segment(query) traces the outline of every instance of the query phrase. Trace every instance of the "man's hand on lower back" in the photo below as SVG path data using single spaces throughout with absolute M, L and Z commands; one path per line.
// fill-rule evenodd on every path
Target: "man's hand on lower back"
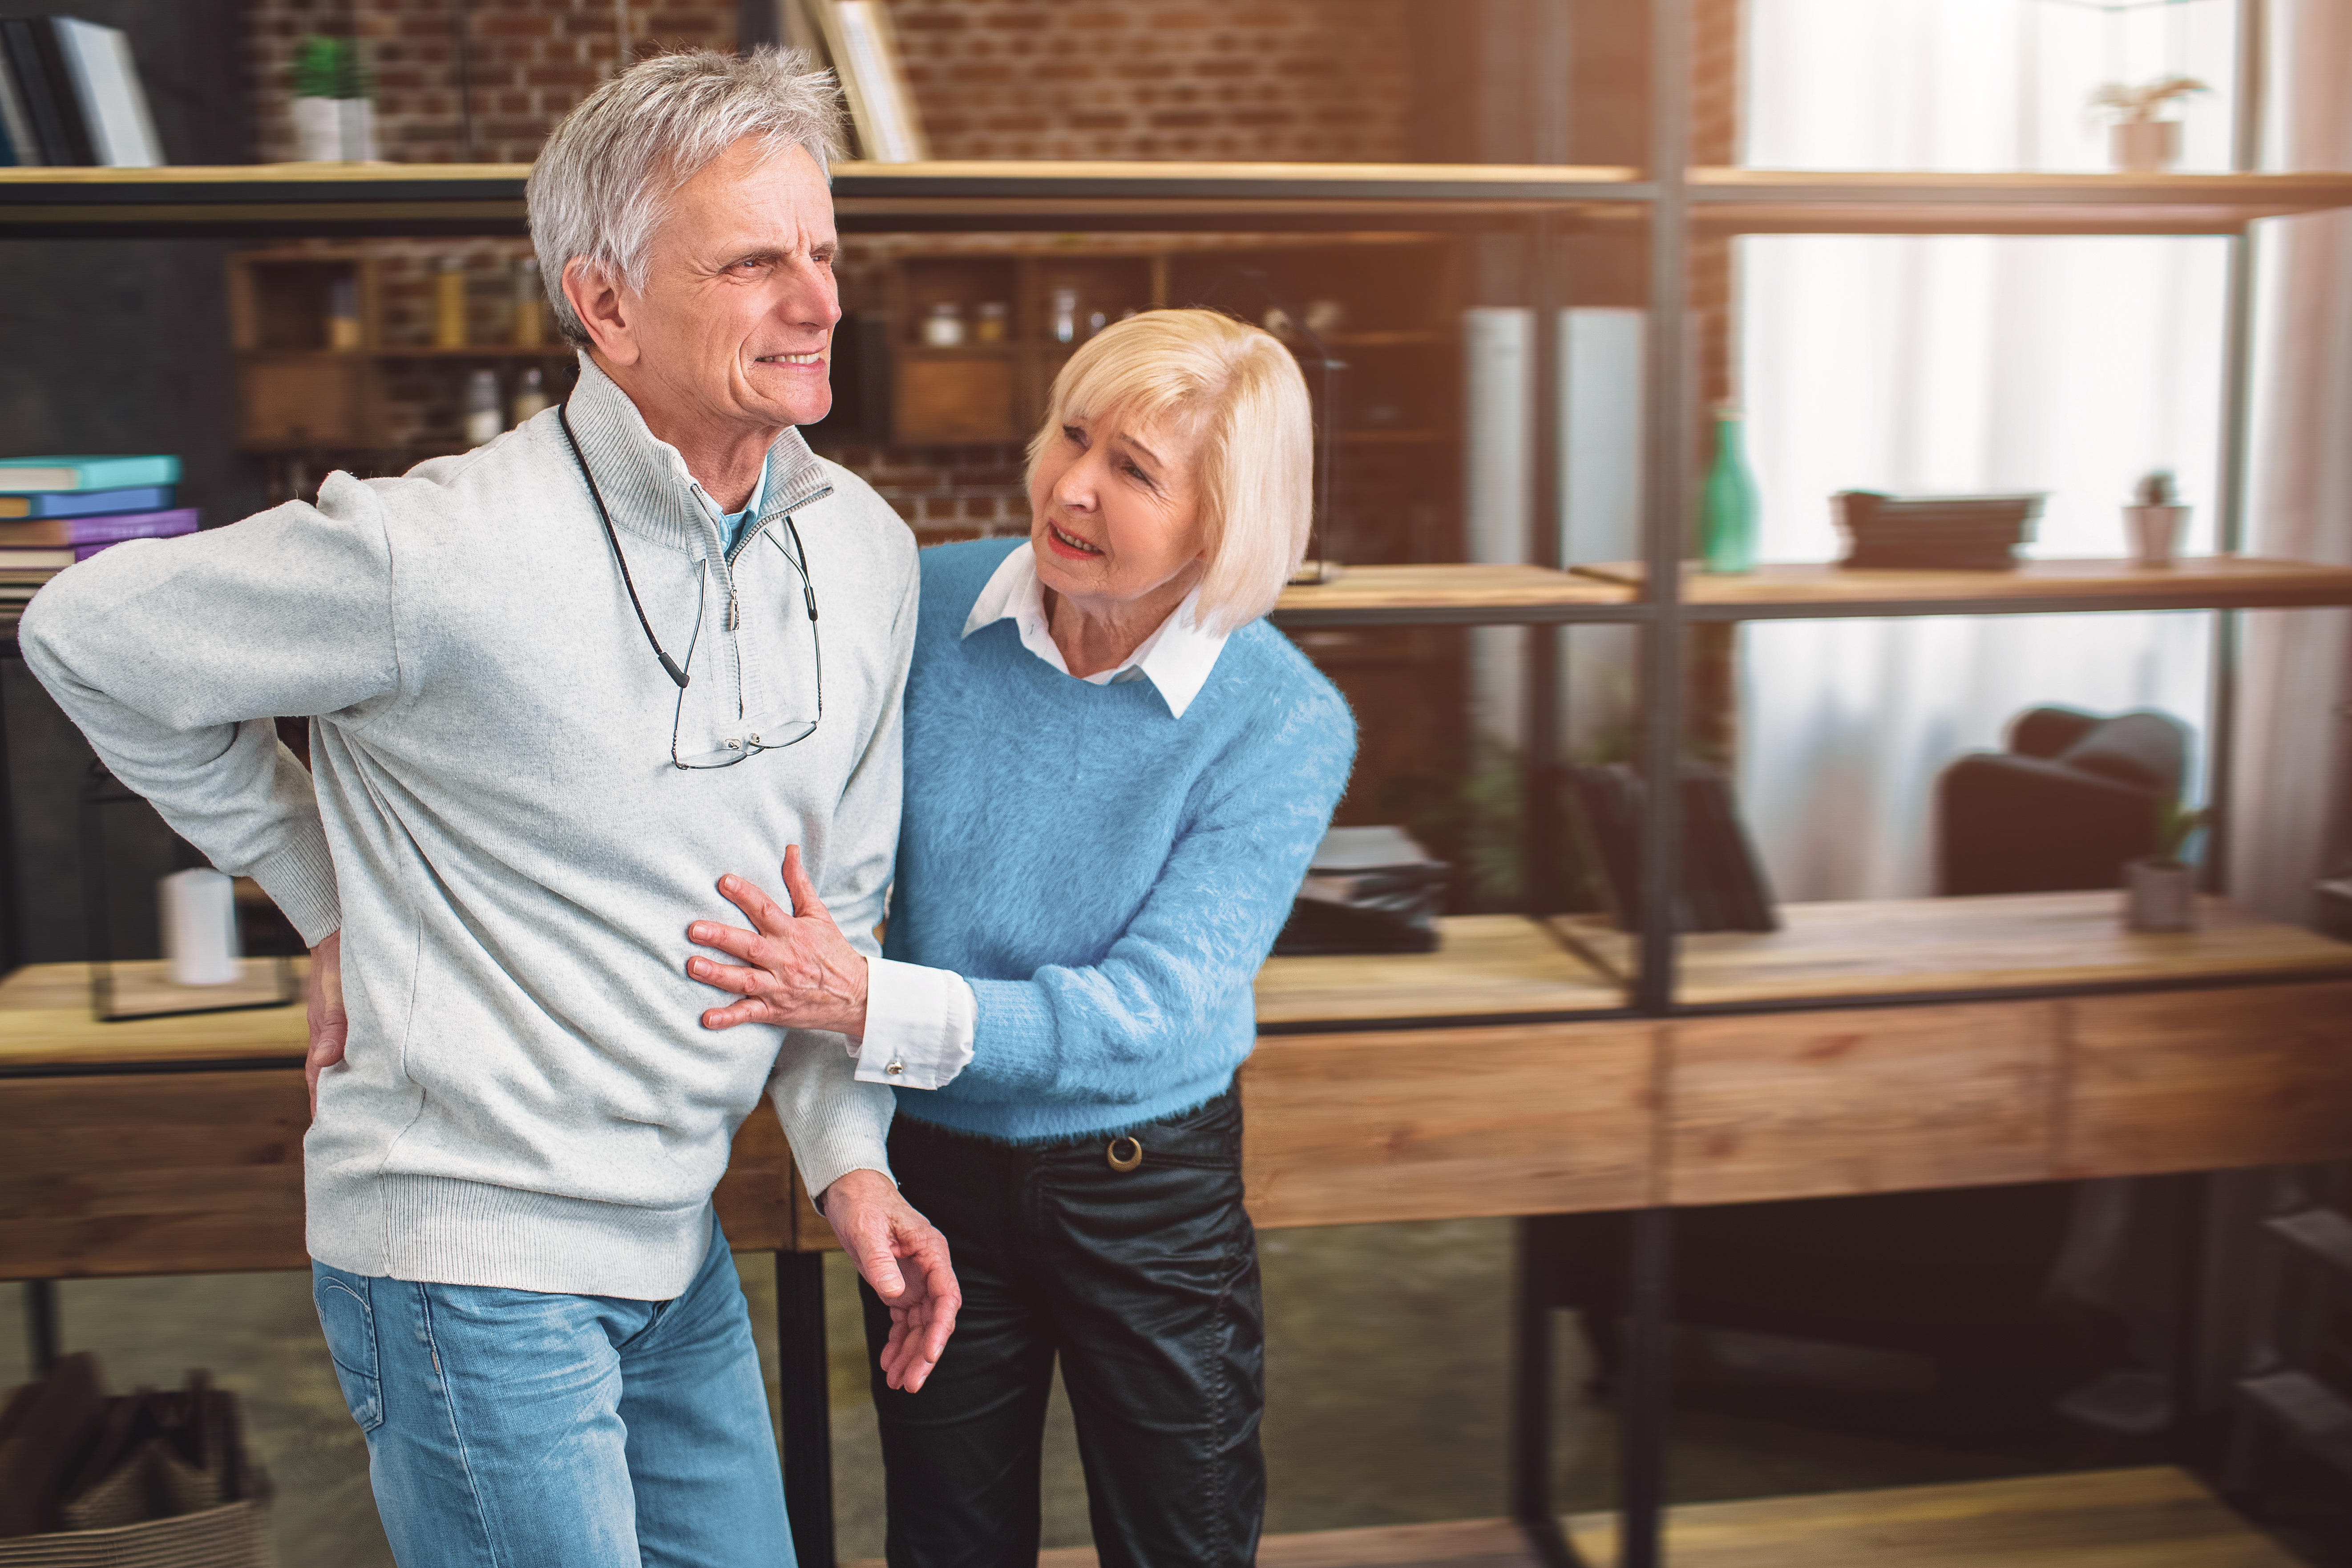
M 939 1359 L 952 1331 L 961 1300 L 944 1237 L 905 1200 L 889 1178 L 873 1170 L 857 1170 L 839 1177 L 823 1194 L 822 1209 L 861 1274 L 889 1311 L 892 1325 L 879 1360 L 888 1386 L 912 1393 L 919 1388 Z
M 340 933 L 339 930 L 324 938 L 311 952 L 307 990 L 308 1047 L 304 1069 L 312 1117 L 316 1117 L 319 1079 L 322 1070 L 343 1060 L 347 1042 L 348 1021 L 344 1007 L 340 966 Z

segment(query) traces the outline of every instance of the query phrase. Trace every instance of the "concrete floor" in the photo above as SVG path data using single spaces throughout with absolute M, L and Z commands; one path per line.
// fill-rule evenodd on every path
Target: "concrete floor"
M 1507 1511 L 1504 1442 L 1507 1224 L 1480 1221 L 1266 1233 L 1261 1239 L 1269 1320 L 1269 1530 L 1282 1532 L 1493 1515 Z M 97 1351 L 112 1388 L 178 1383 L 188 1367 L 204 1366 L 245 1399 L 249 1441 L 278 1486 L 273 1527 L 284 1568 L 375 1568 L 391 1563 L 367 1487 L 364 1446 L 344 1410 L 311 1310 L 306 1274 L 67 1282 L 58 1289 L 65 1347 Z M 1908 1441 L 1791 1417 L 1768 1403 L 1716 1402 L 1677 1414 L 1673 1493 L 1687 1500 L 1970 1479 L 2034 1468 L 2050 1457 Z M 836 1257 L 827 1271 L 837 1508 L 845 1558 L 882 1552 L 882 1479 L 851 1273 Z M 1558 1496 L 1563 1509 L 1606 1507 L 1613 1472 L 1611 1423 L 1580 1393 L 1585 1373 L 1578 1337 L 1562 1323 Z M 1047 1546 L 1087 1542 L 1084 1493 L 1066 1405 L 1056 1397 L 1048 1428 L 1044 1504 Z M 774 1289 L 772 1258 L 749 1254 L 739 1259 L 763 1356 L 772 1367 Z M 0 1389 L 24 1380 L 27 1364 L 21 1292 L 0 1289 Z

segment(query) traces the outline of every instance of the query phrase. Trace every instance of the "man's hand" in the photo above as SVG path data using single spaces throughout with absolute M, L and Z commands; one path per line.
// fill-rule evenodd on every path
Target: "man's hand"
M 344 1060 L 348 1029 L 340 970 L 340 930 L 328 935 L 311 951 L 307 990 L 307 1014 L 309 1042 L 304 1068 L 312 1118 L 316 1116 L 319 1079 L 323 1069 Z
M 839 1177 L 824 1191 L 820 1206 L 863 1277 L 888 1310 L 892 1324 L 879 1361 L 888 1386 L 912 1393 L 920 1388 L 939 1359 L 952 1331 L 961 1300 L 944 1237 L 902 1198 L 892 1181 L 875 1170 L 857 1170 Z
M 750 920 L 756 930 L 747 931 L 713 921 L 695 921 L 687 929 L 690 942 L 718 949 L 742 962 L 733 966 L 698 956 L 688 959 L 686 970 L 692 978 L 741 995 L 745 1000 L 704 1011 L 700 1021 L 707 1029 L 723 1029 L 750 1022 L 841 1033 L 852 1041 L 862 1040 L 866 1026 L 868 973 L 866 961 L 842 935 L 805 872 L 797 846 L 788 846 L 781 874 L 793 907 L 786 910 L 750 881 L 731 874 L 719 879 L 719 890 Z

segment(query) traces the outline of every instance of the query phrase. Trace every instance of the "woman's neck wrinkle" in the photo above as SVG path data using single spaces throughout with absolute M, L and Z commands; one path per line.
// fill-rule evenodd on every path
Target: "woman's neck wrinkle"
M 1059 595 L 1048 587 L 1043 592 L 1048 630 L 1071 676 L 1081 679 L 1120 666 L 1174 614 L 1197 581 L 1198 573 L 1188 572 L 1134 601 L 1108 601 L 1098 610 L 1091 610 L 1071 596 Z

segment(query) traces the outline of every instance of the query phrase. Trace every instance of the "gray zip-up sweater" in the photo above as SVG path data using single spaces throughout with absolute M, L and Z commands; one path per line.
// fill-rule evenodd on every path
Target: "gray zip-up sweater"
M 690 920 L 741 918 L 714 889 L 721 871 L 748 875 L 778 898 L 783 848 L 797 842 L 839 927 L 871 955 L 899 826 L 902 692 L 915 627 L 918 580 L 912 534 L 866 484 L 787 434 L 769 454 L 764 507 L 730 552 L 676 450 L 652 437 L 630 399 L 583 357 L 570 421 L 608 505 L 651 628 L 691 678 L 681 692 L 648 647 L 554 409 L 480 448 L 385 480 L 331 476 L 319 495 L 200 535 L 122 544 L 64 573 L 35 597 L 20 629 L 26 661 L 111 769 L 224 870 L 254 876 L 311 944 L 340 926 L 350 1037 L 346 1068 L 327 1072 L 305 1148 L 308 1247 L 319 1260 L 367 1276 L 658 1300 L 681 1293 L 705 1254 L 709 1201 L 740 1123 L 768 1089 L 812 1191 L 855 1167 L 884 1168 L 890 1090 L 857 1082 L 839 1037 L 751 1026 L 706 1032 L 698 1014 L 728 998 L 686 975 Z M 821 631 L 823 721 L 806 740 L 719 769 L 676 767 L 816 714 Z M 311 715 L 311 776 L 274 739 L 276 715 Z M 789 512 L 806 548 L 818 621 L 783 551 Z

